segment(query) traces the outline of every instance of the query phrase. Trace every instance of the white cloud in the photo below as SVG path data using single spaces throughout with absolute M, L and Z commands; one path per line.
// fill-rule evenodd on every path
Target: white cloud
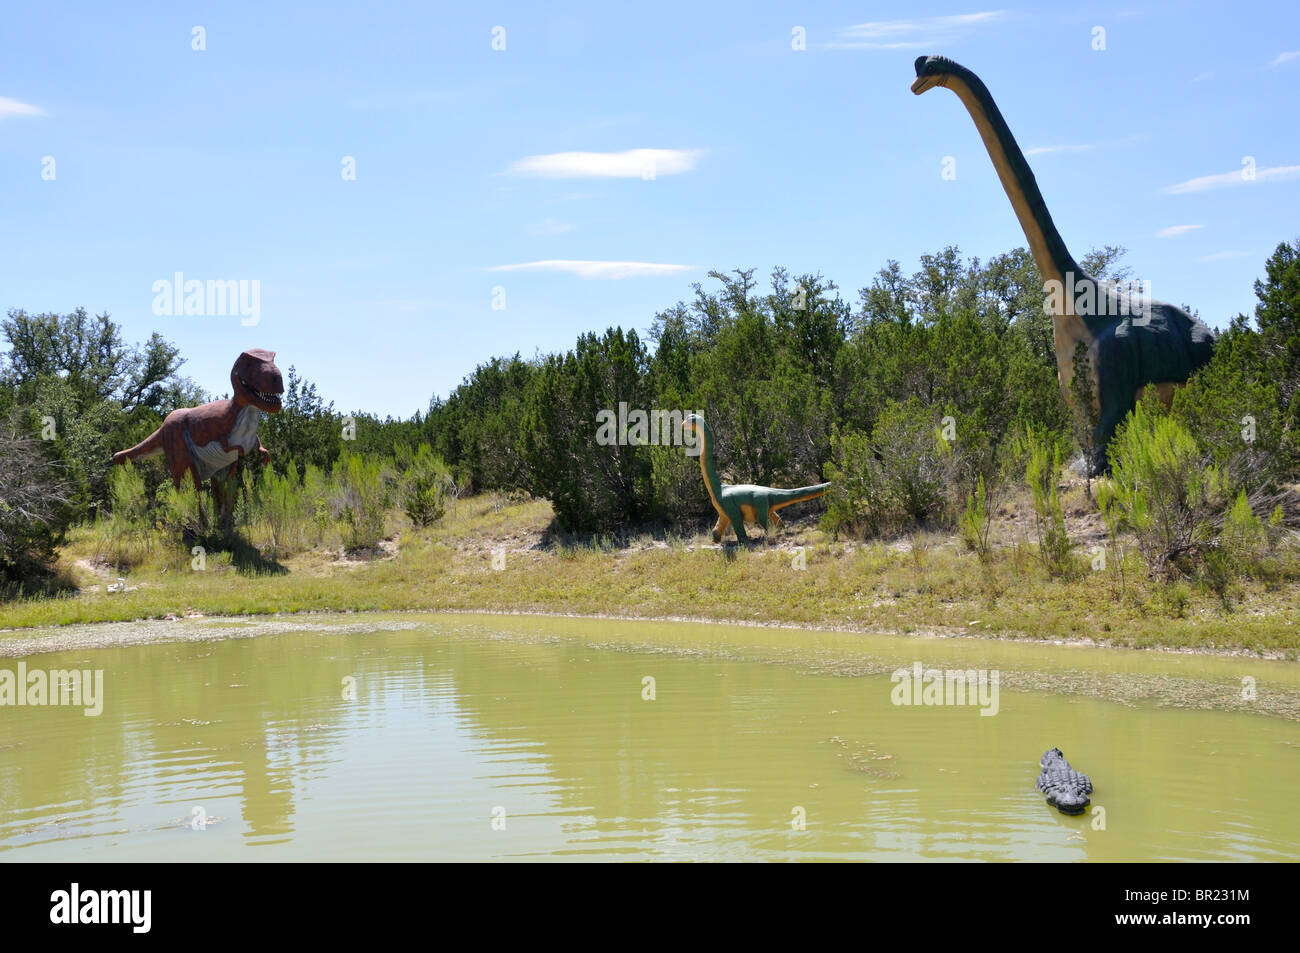
M 1206 71 L 1197 75 L 1190 80 L 1191 83 L 1195 84 L 1211 78 L 1215 75 L 1215 71 Z
M 699 158 L 703 153 L 699 150 L 650 149 L 635 149 L 622 152 L 569 152 L 530 156 L 513 162 L 508 171 L 512 174 L 548 178 L 647 178 L 684 173 L 694 169 Z
M 540 222 L 529 225 L 527 230 L 533 235 L 545 237 L 551 237 L 565 234 L 574 230 L 575 226 L 571 223 L 548 218 Z
M 1202 262 L 1210 262 L 1223 260 L 1238 259 L 1247 256 L 1248 252 L 1240 251 L 1230 250 L 1228 251 L 1223 251 L 1203 256 L 1198 259 Z
M 44 115 L 44 111 L 38 107 L 0 96 L 0 119 L 21 116 L 37 116 Z
M 525 263 L 495 266 L 488 270 L 500 272 L 527 271 L 558 272 L 572 274 L 585 279 L 595 279 L 614 280 L 634 277 L 665 276 L 693 270 L 692 265 L 634 262 L 577 260 L 544 260 Z
M 951 41 L 956 34 L 966 29 L 1002 18 L 1005 11 L 996 10 L 964 14 L 919 18 L 908 20 L 870 21 L 840 29 L 837 40 L 824 45 L 828 48 L 841 49 L 890 50 L 931 48 Z
M 1206 191 L 1213 189 L 1255 183 L 1286 180 L 1300 176 L 1300 165 L 1256 169 L 1253 180 L 1243 176 L 1244 169 L 1218 174 L 1194 178 L 1165 188 L 1163 192 L 1167 194 L 1182 194 Z
M 1287 51 L 1280 53 L 1268 64 L 1270 68 L 1275 68 L 1289 62 L 1300 59 L 1300 51 Z
M 1167 227 L 1156 234 L 1156 238 L 1161 238 L 1178 237 L 1198 229 L 1204 228 L 1204 224 L 1196 224 L 1192 225 L 1180 225 Z
M 1078 152 L 1091 150 L 1096 147 L 1096 144 L 1079 144 L 1077 145 L 1062 145 L 1033 147 L 1025 150 L 1025 156 L 1031 156 L 1062 152 Z

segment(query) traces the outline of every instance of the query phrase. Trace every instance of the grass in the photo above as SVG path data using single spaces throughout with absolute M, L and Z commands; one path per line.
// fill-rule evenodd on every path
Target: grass
M 137 545 L 128 570 L 95 565 L 105 549 L 101 533 L 90 527 L 73 532 L 57 567 L 82 588 L 70 595 L 26 599 L 0 604 L 0 629 L 176 616 L 384 610 L 495 610 L 774 623 L 900 633 L 922 632 L 1062 640 L 1093 640 L 1122 646 L 1266 652 L 1294 658 L 1300 653 L 1300 585 L 1239 581 L 1231 599 L 1186 583 L 1154 583 L 1134 564 L 1091 572 L 1083 541 L 1076 571 L 1063 578 L 1050 578 L 1023 532 L 1024 500 L 1002 505 L 994 527 L 994 554 L 984 562 L 949 534 L 920 532 L 897 540 L 847 544 L 830 540 L 810 524 L 791 525 L 773 544 L 723 551 L 702 535 L 684 538 L 636 538 L 617 545 L 562 545 L 547 541 L 552 511 L 545 501 L 513 501 L 490 495 L 455 502 L 443 521 L 419 530 L 390 513 L 396 555 L 343 559 L 338 549 L 314 549 L 263 560 L 268 541 L 255 528 L 247 545 L 237 552 L 208 552 L 203 571 L 192 570 L 190 550 L 178 544 Z M 106 591 L 120 576 L 127 591 Z M 504 568 L 493 568 L 497 552 L 504 552 Z M 807 568 L 795 568 L 798 545 Z

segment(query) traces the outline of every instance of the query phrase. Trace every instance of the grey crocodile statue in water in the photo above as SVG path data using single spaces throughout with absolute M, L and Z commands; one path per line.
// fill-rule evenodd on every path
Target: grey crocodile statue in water
M 1036 782 L 1037 789 L 1046 795 L 1047 803 L 1065 814 L 1076 815 L 1084 813 L 1090 802 L 1089 796 L 1093 790 L 1092 783 L 1087 776 L 1073 769 L 1059 748 L 1053 748 L 1046 751 L 1040 760 L 1041 770 Z

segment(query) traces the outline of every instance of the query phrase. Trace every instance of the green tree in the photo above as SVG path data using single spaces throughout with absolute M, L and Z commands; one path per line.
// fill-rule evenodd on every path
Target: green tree
M 318 393 L 316 385 L 299 376 L 294 366 L 289 367 L 280 413 L 265 415 L 259 427 L 263 444 L 272 452 L 272 466 L 282 474 L 291 461 L 296 465 L 295 479 L 301 479 L 307 466 L 314 466 L 327 471 L 338 458 L 343 448 L 343 417 L 335 412 L 333 402 L 326 403 Z

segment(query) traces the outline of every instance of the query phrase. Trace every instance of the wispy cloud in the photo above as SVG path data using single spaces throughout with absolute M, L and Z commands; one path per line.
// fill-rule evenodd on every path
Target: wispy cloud
M 917 18 L 905 20 L 871 21 L 843 28 L 838 32 L 836 40 L 825 44 L 827 49 L 893 50 L 931 48 L 950 42 L 958 35 L 969 28 L 996 21 L 1005 15 L 1005 11 L 995 10 L 964 14 Z
M 1190 80 L 1191 83 L 1196 84 L 1211 78 L 1215 75 L 1215 71 L 1206 71 L 1197 75 Z
M 1061 145 L 1031 147 L 1025 150 L 1025 156 L 1032 156 L 1063 152 L 1078 152 L 1087 151 L 1096 148 L 1096 143 L 1091 144 Z
M 1268 64 L 1269 68 L 1275 68 L 1290 62 L 1300 59 L 1300 51 L 1287 51 L 1280 53 Z
M 695 269 L 692 265 L 641 262 L 574 260 L 545 260 L 517 264 L 495 266 L 488 270 L 500 272 L 533 271 L 569 273 L 585 279 L 614 280 L 637 277 L 648 277 L 672 275 Z
M 1238 259 L 1247 256 L 1248 252 L 1240 251 L 1230 250 L 1228 251 L 1223 251 L 1203 256 L 1198 259 L 1202 262 L 1210 262 L 1223 260 Z
M 574 230 L 575 227 L 572 223 L 548 218 L 527 227 L 529 232 L 534 235 L 544 237 L 552 237 L 566 234 Z
M 1165 194 L 1184 194 L 1255 183 L 1261 183 L 1286 180 L 1300 176 L 1300 165 L 1256 169 L 1253 178 L 1246 178 L 1244 169 L 1235 170 L 1230 172 L 1194 178 L 1162 189 Z
M 1194 224 L 1192 225 L 1183 225 L 1171 226 L 1163 229 L 1156 234 L 1156 238 L 1163 238 L 1178 237 L 1188 233 L 1206 227 L 1202 224 Z
M 12 117 L 33 116 L 44 115 L 44 110 L 36 106 L 5 97 L 0 97 L 0 119 Z
M 1063 153 L 1076 153 L 1090 151 L 1095 149 L 1127 144 L 1150 138 L 1148 133 L 1134 133 L 1119 139 L 1091 143 L 1073 144 L 1061 144 L 1045 146 L 1037 146 L 1025 150 L 1026 156 L 1033 156 Z
M 529 156 L 512 163 L 508 170 L 509 174 L 547 178 L 647 178 L 684 173 L 694 170 L 703 150 L 651 149 L 634 149 L 621 152 L 569 152 Z

